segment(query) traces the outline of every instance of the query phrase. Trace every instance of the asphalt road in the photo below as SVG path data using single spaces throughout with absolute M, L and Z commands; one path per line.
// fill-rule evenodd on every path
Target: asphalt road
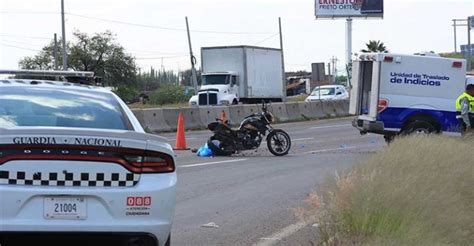
M 315 239 L 314 229 L 311 224 L 301 222 L 295 215 L 295 209 L 301 206 L 305 197 L 327 178 L 334 177 L 335 173 L 345 169 L 359 162 L 385 145 L 382 137 L 377 135 L 360 136 L 350 124 L 350 118 L 283 124 L 274 126 L 288 132 L 292 139 L 292 149 L 289 155 L 284 157 L 274 157 L 264 145 L 256 152 L 252 151 L 230 157 L 201 158 L 189 151 L 177 151 L 178 179 L 177 203 L 172 234 L 172 245 L 312 245 Z M 210 135 L 209 131 L 187 132 L 188 147 L 197 148 L 204 144 Z M 173 144 L 174 134 L 163 134 Z

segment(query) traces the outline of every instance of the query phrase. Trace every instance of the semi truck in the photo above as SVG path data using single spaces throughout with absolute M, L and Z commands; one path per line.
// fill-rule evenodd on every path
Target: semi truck
M 193 96 L 189 101 L 190 106 L 215 105 L 226 105 L 242 103 L 259 103 L 263 100 L 267 102 L 280 102 L 284 100 L 286 96 L 286 83 L 284 77 L 284 71 L 282 53 L 281 49 L 251 46 L 223 46 L 219 47 L 201 47 L 201 85 L 199 89 L 198 94 Z
M 353 63 L 352 76 L 353 80 L 350 101 L 350 113 L 357 116 L 352 123 L 362 134 L 369 133 L 383 134 L 388 143 L 397 135 L 441 133 L 449 133 L 457 135 L 459 131 L 459 124 L 456 118 L 455 99 L 464 91 L 466 84 L 466 60 L 446 58 L 432 55 L 407 55 L 387 53 L 361 54 Z

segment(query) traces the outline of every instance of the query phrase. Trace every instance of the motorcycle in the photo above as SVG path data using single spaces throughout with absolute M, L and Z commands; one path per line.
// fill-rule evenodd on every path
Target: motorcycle
M 212 150 L 215 155 L 221 155 L 226 156 L 246 150 L 251 150 L 259 148 L 266 135 L 267 147 L 272 154 L 276 156 L 282 156 L 287 155 L 291 147 L 291 140 L 289 135 L 284 131 L 280 129 L 274 129 L 271 125 L 274 120 L 272 113 L 268 111 L 265 103 L 262 103 L 262 111 L 245 117 L 238 129 L 234 130 L 229 127 L 228 122 L 224 122 L 220 119 L 216 119 L 216 122 L 209 123 L 207 128 L 214 133 L 208 140 L 207 145 Z

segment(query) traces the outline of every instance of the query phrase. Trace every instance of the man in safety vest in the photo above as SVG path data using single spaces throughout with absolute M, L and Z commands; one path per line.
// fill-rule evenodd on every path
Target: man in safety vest
M 468 84 L 466 88 L 465 92 L 458 97 L 456 101 L 456 105 L 457 117 L 459 121 L 461 128 L 461 133 L 465 133 L 474 129 L 474 84 Z

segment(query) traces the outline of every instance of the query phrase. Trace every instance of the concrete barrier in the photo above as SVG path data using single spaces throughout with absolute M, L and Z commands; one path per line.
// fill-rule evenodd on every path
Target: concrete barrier
M 327 117 L 327 116 L 324 111 L 324 102 L 322 101 L 315 101 L 309 103 L 310 107 L 310 118 L 315 119 L 321 119 Z
M 178 117 L 179 113 L 183 113 L 184 117 L 184 124 L 186 129 L 199 129 L 203 127 L 203 124 L 200 119 L 200 112 L 199 114 L 200 109 L 198 108 L 192 108 L 188 107 L 186 108 L 163 108 L 163 112 L 164 118 L 167 124 L 171 129 L 171 130 L 175 130 L 177 129 L 177 125 Z
M 242 105 L 243 111 L 244 112 L 244 116 L 241 120 L 245 117 L 246 117 L 253 114 L 261 112 L 261 104 L 248 104 L 246 105 Z
M 349 100 L 338 100 L 340 101 L 335 101 L 336 113 L 339 116 L 344 116 L 349 115 Z
M 142 125 L 145 129 L 147 129 L 151 131 L 160 132 L 167 131 L 171 131 L 172 129 L 167 123 L 165 120 L 165 117 L 163 113 L 163 109 L 159 108 L 154 108 L 156 109 L 142 109 L 144 122 Z
M 299 102 L 298 105 L 299 111 L 303 119 L 313 119 L 312 115 L 312 111 L 311 104 L 306 102 Z
M 287 112 L 287 108 L 285 103 L 272 103 L 269 107 L 270 112 L 274 115 L 276 122 L 285 122 L 289 120 L 288 114 Z
M 135 116 L 142 126 L 144 128 L 145 128 L 144 124 L 145 126 L 144 114 L 142 109 L 133 109 L 131 110 L 132 112 Z
M 200 107 L 199 110 L 200 116 L 200 120 L 204 127 L 207 127 L 208 124 L 215 121 L 216 119 L 220 119 L 222 112 L 224 111 L 226 115 L 228 120 L 232 120 L 230 118 L 230 111 L 229 107 L 225 106 L 211 106 L 207 107 Z
M 238 125 L 246 116 L 245 114 L 243 105 L 231 105 L 233 106 L 229 106 L 229 118 L 232 125 Z
M 284 104 L 286 104 L 286 105 L 288 117 L 290 121 L 293 121 L 302 120 L 305 118 L 301 115 L 301 111 L 300 113 L 298 102 L 289 102 Z
M 176 130 L 178 115 L 181 111 L 184 115 L 186 129 L 201 129 L 206 128 L 208 124 L 221 116 L 221 112 L 224 111 L 233 126 L 238 126 L 243 119 L 247 116 L 261 111 L 261 104 L 255 104 L 253 105 L 243 105 L 221 106 L 175 108 L 141 109 L 133 110 L 133 112 L 144 128 L 157 132 L 172 131 Z M 307 103 L 303 102 L 274 103 L 267 105 L 271 113 L 272 112 L 278 122 L 296 121 L 310 119 L 317 119 L 333 117 L 348 116 L 349 100 L 342 100 L 340 101 L 320 101 Z
M 332 117 L 336 117 L 337 115 L 336 106 L 335 101 L 324 101 L 322 105 L 323 107 L 323 111 L 326 116 L 326 118 Z

